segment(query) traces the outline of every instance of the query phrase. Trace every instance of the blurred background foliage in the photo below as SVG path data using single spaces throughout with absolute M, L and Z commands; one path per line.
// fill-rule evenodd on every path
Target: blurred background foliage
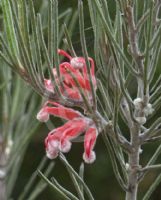
M 85 180 L 89 186 L 96 200 L 119 200 L 124 199 L 124 195 L 115 178 L 113 172 L 109 157 L 105 157 L 105 151 L 107 151 L 105 147 L 101 137 L 98 138 L 97 143 L 95 150 L 97 154 L 97 158 L 95 163 L 91 165 L 85 165 Z M 13 192 L 12 197 L 16 200 L 20 193 L 24 190 L 25 186 L 28 181 L 30 176 L 37 170 L 37 167 L 45 153 L 44 146 L 44 139 L 49 131 L 47 125 L 41 124 L 39 129 L 34 135 L 28 147 L 24 157 L 23 161 Z M 51 162 L 55 162 L 55 166 L 50 175 L 51 178 L 53 176 L 68 189 L 75 192 L 73 185 L 71 183 L 70 178 L 66 171 L 62 165 L 58 160 L 52 161 L 48 160 L 46 165 Z M 71 151 L 67 154 L 67 158 L 74 168 L 78 170 L 80 165 L 82 161 L 83 145 L 82 143 L 77 143 L 73 145 L 73 146 Z M 87 45 L 89 52 L 90 57 L 93 57 L 93 34 L 90 22 L 89 14 L 86 0 L 84 2 L 84 7 L 86 34 Z M 77 0 L 59 0 L 59 14 L 70 8 L 73 10 L 77 10 Z M 73 45 L 76 51 L 77 55 L 81 55 L 80 44 L 79 29 L 77 22 L 72 33 L 72 39 Z M 55 194 L 48 186 L 36 199 L 43 200 L 60 200 L 60 197 Z M 141 185 L 142 185 L 140 192 L 142 195 L 148 186 L 148 183 L 152 182 L 157 173 L 153 172 L 148 174 L 145 180 Z M 143 151 L 144 155 L 143 164 L 150 158 L 154 149 L 155 144 L 149 145 L 149 143 L 147 147 L 145 144 Z M 46 0 L 34 0 L 36 10 L 41 12 L 44 16 L 45 21 L 45 12 Z M 160 185 L 151 198 L 153 200 L 157 200 L 161 199 L 161 183 Z M 110 12 L 112 18 L 116 14 L 113 6 L 114 0 L 109 0 Z M 54 117 L 53 122 L 56 127 L 61 124 L 61 121 L 55 118 Z M 60 21 L 60 28 L 63 24 L 65 19 L 63 17 Z M 36 181 L 40 181 L 40 177 L 36 177 Z M 60 41 L 60 47 L 63 43 L 63 41 Z

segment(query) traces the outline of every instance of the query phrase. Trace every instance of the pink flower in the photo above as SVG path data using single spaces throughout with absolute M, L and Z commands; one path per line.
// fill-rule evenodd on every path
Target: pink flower
M 59 54 L 64 56 L 68 58 L 70 62 L 70 66 L 71 66 L 69 70 L 71 70 L 74 74 L 75 75 L 76 73 L 76 78 L 78 78 L 78 81 L 82 87 L 88 90 L 91 90 L 88 75 L 87 68 L 85 60 L 83 57 L 71 57 L 68 53 L 63 50 L 60 50 L 59 48 L 58 52 Z M 92 79 L 93 84 L 96 90 L 97 85 L 96 84 L 95 71 L 95 67 L 93 59 L 89 57 L 88 59 L 90 63 L 91 68 L 90 71 Z M 66 62 L 65 62 L 61 64 L 64 65 L 66 65 Z M 69 65 L 68 66 L 69 68 Z
M 83 160 L 84 158 L 85 162 L 90 163 L 94 162 L 95 158 L 96 160 L 95 152 L 93 150 L 96 140 L 98 133 L 97 134 L 97 129 L 93 126 L 94 127 L 90 127 L 86 132 L 84 142 L 84 149 Z
M 71 144 L 72 139 L 79 137 L 79 136 L 85 132 L 84 143 L 84 151 L 83 158 L 85 162 L 90 163 L 94 162 L 96 155 L 95 157 L 95 153 L 93 150 L 96 140 L 98 133 L 95 125 L 93 121 L 90 119 L 81 114 L 81 113 L 70 108 L 65 107 L 57 103 L 49 102 L 47 102 L 40 111 L 37 115 L 37 119 L 45 122 L 49 119 L 49 115 L 52 115 L 60 117 L 64 119 L 68 120 L 64 125 L 55 129 L 50 132 L 45 140 L 45 144 L 46 152 L 48 158 L 53 159 L 57 157 L 60 151 L 65 153 L 66 152 L 70 151 L 72 143 Z M 47 105 L 52 103 L 52 106 Z
M 61 93 L 65 96 L 69 98 L 78 100 L 82 100 L 82 98 L 76 83 L 73 78 L 72 75 L 75 77 L 78 83 L 82 89 L 89 100 L 93 100 L 91 98 L 91 90 L 90 83 L 87 71 L 87 67 L 85 61 L 86 60 L 82 57 L 72 57 L 64 51 L 62 50 L 58 50 L 58 53 L 68 58 L 69 60 L 69 62 L 64 62 L 59 65 L 60 74 L 62 82 L 62 85 L 59 86 Z M 92 58 L 89 58 L 91 69 L 90 71 L 92 79 L 92 82 L 95 89 L 97 88 L 95 74 L 95 69 L 94 62 Z M 52 80 L 49 80 L 45 79 L 45 86 L 50 92 L 54 91 L 54 87 L 51 81 Z M 54 67 L 53 71 L 56 81 L 56 83 L 60 83 L 59 82 L 57 75 L 56 69 Z

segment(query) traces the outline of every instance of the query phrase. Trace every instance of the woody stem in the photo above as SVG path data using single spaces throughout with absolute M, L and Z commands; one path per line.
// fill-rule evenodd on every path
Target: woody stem
M 138 182 L 138 176 L 139 162 L 140 157 L 139 156 L 140 144 L 139 140 L 140 126 L 137 124 L 135 122 L 131 128 L 131 137 L 132 151 L 129 155 L 129 162 L 128 179 L 128 189 L 126 193 L 126 200 L 137 200 Z

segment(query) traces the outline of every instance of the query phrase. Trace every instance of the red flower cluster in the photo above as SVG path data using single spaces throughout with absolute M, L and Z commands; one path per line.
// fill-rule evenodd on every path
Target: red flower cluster
M 57 73 L 55 68 L 54 67 L 53 72 L 57 84 L 60 84 L 60 90 L 62 94 L 66 97 L 77 100 L 82 100 L 82 98 L 76 83 L 72 76 L 72 75 L 76 78 L 78 83 L 83 90 L 84 94 L 88 97 L 89 100 L 93 100 L 91 98 L 91 90 L 90 83 L 87 71 L 87 67 L 85 61 L 86 60 L 82 57 L 72 57 L 64 51 L 62 50 L 58 50 L 58 52 L 59 54 L 65 56 L 68 60 L 69 58 L 69 62 L 64 62 L 59 65 L 60 74 L 61 78 L 60 76 L 59 80 L 61 79 L 63 83 L 61 84 L 59 83 Z M 89 60 L 91 65 L 91 69 L 90 71 L 92 79 L 92 82 L 95 89 L 96 91 L 96 89 L 95 68 L 93 59 L 91 58 L 89 58 Z M 50 91 L 54 91 L 54 88 L 50 79 L 46 79 L 45 82 L 46 88 Z
M 58 156 L 59 151 L 64 152 L 68 152 L 71 147 L 71 143 L 72 139 L 76 138 L 85 132 L 84 141 L 84 152 L 83 157 L 84 161 L 88 163 L 92 163 L 95 159 L 95 154 L 93 150 L 96 140 L 98 134 L 96 126 L 93 120 L 83 115 L 79 112 L 73 109 L 65 107 L 55 102 L 47 101 L 37 115 L 37 119 L 43 122 L 49 121 L 49 115 L 52 115 L 60 117 L 68 121 L 64 125 L 55 129 L 50 132 L 45 140 L 45 145 L 47 156 L 48 158 L 53 159 Z M 63 50 L 59 50 L 58 53 L 68 58 L 70 62 L 64 62 L 60 64 L 59 68 L 61 77 L 63 81 L 63 85 L 60 89 L 63 95 L 67 96 L 73 99 L 82 99 L 78 88 L 69 71 L 74 74 L 80 86 L 88 97 L 91 99 L 91 90 L 90 83 L 88 77 L 87 69 L 84 58 L 80 57 L 75 57 L 73 58 Z M 91 65 L 91 72 L 92 80 L 95 90 L 96 88 L 96 81 L 94 73 L 94 64 L 93 59 L 89 58 Z M 55 90 L 50 79 L 45 81 L 46 88 L 51 91 Z M 58 81 L 56 70 L 54 69 L 53 71 L 56 81 Z

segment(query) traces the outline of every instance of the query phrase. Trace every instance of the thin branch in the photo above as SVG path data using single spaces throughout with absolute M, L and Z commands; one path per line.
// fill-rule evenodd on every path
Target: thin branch
M 121 145 L 126 152 L 131 153 L 132 151 L 132 147 L 130 143 L 129 143 L 125 137 L 115 132 L 114 133 L 113 126 L 113 125 L 111 121 L 109 121 L 107 125 L 106 125 L 104 129 L 108 132 L 107 133 L 110 137 L 112 139 L 118 144 Z
M 159 117 L 150 127 L 147 131 L 140 136 L 140 139 L 141 143 L 144 143 L 144 141 L 150 138 L 157 133 L 155 132 L 158 127 L 160 126 L 161 122 L 161 117 Z
M 136 63 L 141 74 L 142 76 L 143 74 L 143 67 L 144 69 L 143 61 L 143 57 L 140 52 L 139 50 L 138 43 L 138 38 L 137 29 L 134 21 L 134 17 L 133 8 L 129 6 L 127 6 L 126 11 L 128 25 L 129 33 L 130 47 L 131 53 Z
M 146 172 L 151 171 L 158 169 L 161 169 L 161 164 L 156 164 L 158 165 L 153 165 L 147 166 L 143 168 L 142 168 L 138 171 L 142 172 Z

